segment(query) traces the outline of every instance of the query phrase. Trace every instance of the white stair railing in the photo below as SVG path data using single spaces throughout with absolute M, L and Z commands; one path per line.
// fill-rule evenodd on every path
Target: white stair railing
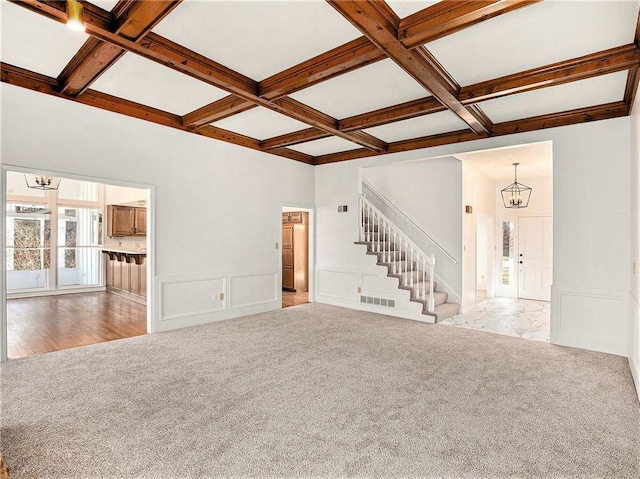
M 427 301 L 427 312 L 434 312 L 435 308 L 434 289 L 434 278 L 435 256 L 426 254 L 419 248 L 365 197 L 361 195 L 359 204 L 360 242 L 368 243 L 372 252 L 378 253 L 381 262 L 388 265 L 392 274 L 400 277 L 401 285 L 410 287 L 413 295 L 419 299 Z

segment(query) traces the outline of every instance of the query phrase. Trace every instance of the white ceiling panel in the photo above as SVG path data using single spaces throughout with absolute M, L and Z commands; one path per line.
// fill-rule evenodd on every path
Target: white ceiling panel
M 92 3 L 107 11 L 112 11 L 112 10 L 118 2 L 118 0 L 90 0 L 90 3 Z
M 175 71 L 131 53 L 127 53 L 109 69 L 93 84 L 91 88 L 97 90 L 179 115 L 183 115 L 205 105 L 228 95 L 225 91 Z
M 317 156 L 362 148 L 360 145 L 351 142 L 338 137 L 331 137 L 327 138 L 316 140 L 288 147 L 288 148 L 314 156 Z
M 633 43 L 640 2 L 635 1 L 546 1 L 525 7 L 483 22 L 433 42 L 426 45 L 448 72 L 463 86 L 542 66 L 623 45 Z
M 438 0 L 434 1 L 416 0 L 390 0 L 386 2 L 395 12 L 398 16 L 402 19 L 408 16 L 438 3 Z
M 389 143 L 407 139 L 433 135 L 464 129 L 468 129 L 468 125 L 455 115 L 449 111 L 445 111 L 428 115 L 367 129 L 366 132 Z
M 238 114 L 211 124 L 214 126 L 232 131 L 247 136 L 261 140 L 303 129 L 309 128 L 309 125 L 283 115 L 261 107 L 257 107 L 245 112 Z
M 323 0 L 301 1 L 248 1 L 184 2 L 154 29 L 155 32 L 228 67 L 258 81 L 361 36 L 360 32 Z
M 466 163 L 495 181 L 511 182 L 514 177 L 514 162 L 521 163 L 518 167 L 518 179 L 523 180 L 535 178 L 548 178 L 553 176 L 553 164 L 552 141 L 534 143 L 513 147 L 509 147 L 458 154 L 454 156 Z
M 341 119 L 351 116 L 408 101 L 429 96 L 430 92 L 425 89 L 409 76 L 391 60 L 383 60 L 378 62 L 313 86 L 295 93 L 290 96 L 336 118 Z
M 479 103 L 480 107 L 494 123 L 498 123 L 518 119 L 592 106 L 623 100 L 627 76 L 627 72 L 619 72 L 554 87 L 545 88 Z
M 73 31 L 62 24 L 48 19 L 16 5 L 3 1 L 0 4 L 1 36 L 1 61 L 52 77 L 57 77 L 79 49 L 89 37 L 85 33 Z

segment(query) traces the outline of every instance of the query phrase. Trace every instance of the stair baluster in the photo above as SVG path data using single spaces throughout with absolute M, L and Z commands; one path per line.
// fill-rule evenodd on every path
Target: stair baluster
M 423 302 L 423 313 L 435 313 L 436 318 L 440 318 L 442 314 L 456 314 L 458 309 L 456 304 L 448 303 L 446 293 L 438 292 L 438 312 L 436 313 L 436 297 L 434 293 L 434 281 L 435 255 L 425 255 L 420 248 L 379 210 L 363 195 L 360 200 L 360 221 L 359 236 L 367 244 L 369 253 L 377 255 L 378 264 L 387 266 L 388 275 L 398 278 L 399 287 L 410 291 L 410 300 Z M 441 307 L 444 303 L 446 306 L 443 313 Z

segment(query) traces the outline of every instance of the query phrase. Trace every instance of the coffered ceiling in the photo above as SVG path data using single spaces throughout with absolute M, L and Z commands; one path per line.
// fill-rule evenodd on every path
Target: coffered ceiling
M 638 87 L 640 63 L 639 0 L 611 1 L 500 0 L 478 1 L 363 1 L 359 0 L 231 1 L 97 0 L 91 3 L 83 1 L 86 34 L 66 29 L 66 2 L 47 0 L 2 0 L 0 13 L 2 30 L 1 72 L 3 82 L 181 130 L 314 165 L 628 115 Z

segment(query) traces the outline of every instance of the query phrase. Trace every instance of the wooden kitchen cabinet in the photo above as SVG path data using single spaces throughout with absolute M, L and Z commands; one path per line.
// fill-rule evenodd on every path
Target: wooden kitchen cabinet
M 147 230 L 147 209 L 145 208 L 136 207 L 134 210 L 134 236 L 146 236 Z
M 282 286 L 283 290 L 298 292 L 304 292 L 308 291 L 308 213 L 304 212 L 294 212 L 290 213 L 283 213 L 282 234 Z
M 112 237 L 125 236 L 146 236 L 146 208 L 116 205 L 107 205 L 107 234 Z

